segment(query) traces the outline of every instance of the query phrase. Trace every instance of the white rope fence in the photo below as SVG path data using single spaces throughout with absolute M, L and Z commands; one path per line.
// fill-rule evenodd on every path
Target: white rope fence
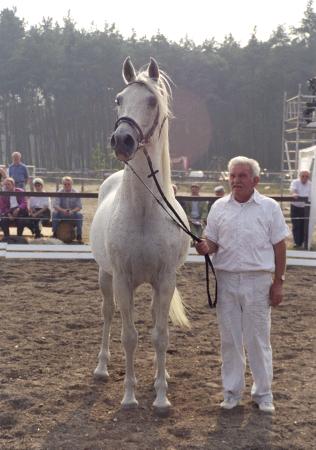
M 0 245 L 0 258 L 11 259 L 35 259 L 58 260 L 93 260 L 93 257 L 90 245 L 75 245 L 59 244 L 55 245 L 49 244 L 10 244 L 2 242 Z M 316 251 L 299 251 L 287 250 L 287 266 L 297 266 L 316 267 Z M 197 254 L 196 250 L 194 248 L 190 248 L 187 256 L 186 263 L 204 263 L 204 257 Z

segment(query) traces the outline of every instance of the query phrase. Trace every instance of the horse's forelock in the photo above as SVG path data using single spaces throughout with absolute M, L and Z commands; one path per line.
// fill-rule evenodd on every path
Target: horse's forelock
M 171 85 L 172 82 L 169 76 L 164 72 L 160 70 L 159 73 L 159 77 L 158 81 L 152 80 L 148 75 L 147 70 L 143 70 L 137 74 L 136 80 L 141 82 L 148 86 L 149 90 L 154 92 L 158 100 L 160 109 L 163 116 L 172 117 L 172 114 L 170 108 L 170 103 L 172 98 L 172 94 Z

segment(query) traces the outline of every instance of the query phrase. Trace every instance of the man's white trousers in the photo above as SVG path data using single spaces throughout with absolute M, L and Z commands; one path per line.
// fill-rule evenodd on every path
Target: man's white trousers
M 259 404 L 263 401 L 273 401 L 271 387 L 273 375 L 272 362 L 272 351 L 270 341 L 271 315 L 271 309 L 269 305 L 269 293 L 272 281 L 271 273 L 259 271 L 235 273 L 224 271 L 217 271 L 218 289 L 217 315 L 221 337 L 222 379 L 225 399 L 231 398 L 240 399 L 245 386 L 244 375 L 246 363 L 245 350 L 246 350 L 253 379 L 251 394 L 254 401 Z

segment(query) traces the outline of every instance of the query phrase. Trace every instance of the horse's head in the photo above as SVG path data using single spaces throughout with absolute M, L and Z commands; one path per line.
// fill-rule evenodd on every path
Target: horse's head
M 147 70 L 137 75 L 133 65 L 129 57 L 124 60 L 122 75 L 124 80 L 127 85 L 124 90 L 117 95 L 116 99 L 118 119 L 115 125 L 115 130 L 111 138 L 111 145 L 115 152 L 118 159 L 124 161 L 132 159 L 139 148 L 148 144 L 157 132 L 157 140 L 159 137 L 160 131 L 163 124 L 161 116 L 166 116 L 167 111 L 163 111 L 161 96 L 163 96 L 163 92 L 160 72 L 157 62 L 151 57 Z

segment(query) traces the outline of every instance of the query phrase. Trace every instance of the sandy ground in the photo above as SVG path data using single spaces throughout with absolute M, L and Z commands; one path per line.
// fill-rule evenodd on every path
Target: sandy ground
M 153 351 L 150 338 L 150 292 L 146 286 L 139 289 L 136 298 L 136 322 L 139 333 L 139 343 L 136 360 L 138 410 L 120 411 L 120 403 L 123 392 L 124 364 L 120 342 L 120 315 L 116 312 L 112 330 L 111 347 L 110 379 L 106 383 L 93 381 L 92 373 L 96 365 L 101 333 L 100 298 L 97 282 L 97 267 L 93 261 L 6 261 L 2 259 L 0 263 L 1 290 L 0 371 L 0 448 L 4 450 L 52 449 L 56 450 L 135 449 L 248 449 L 315 449 L 315 348 L 312 341 L 315 336 L 315 304 L 316 273 L 314 269 L 288 268 L 284 304 L 273 311 L 274 387 L 276 414 L 272 417 L 261 412 L 251 403 L 250 394 L 251 377 L 247 371 L 247 387 L 242 404 L 232 411 L 223 411 L 218 407 L 221 399 L 219 340 L 215 314 L 207 306 L 202 265 L 186 265 L 178 275 L 178 286 L 188 306 L 192 327 L 191 331 L 183 331 L 171 326 L 167 365 L 171 378 L 169 385 L 169 398 L 173 406 L 169 417 L 162 418 L 155 416 L 152 405 L 154 399 L 153 382 Z

